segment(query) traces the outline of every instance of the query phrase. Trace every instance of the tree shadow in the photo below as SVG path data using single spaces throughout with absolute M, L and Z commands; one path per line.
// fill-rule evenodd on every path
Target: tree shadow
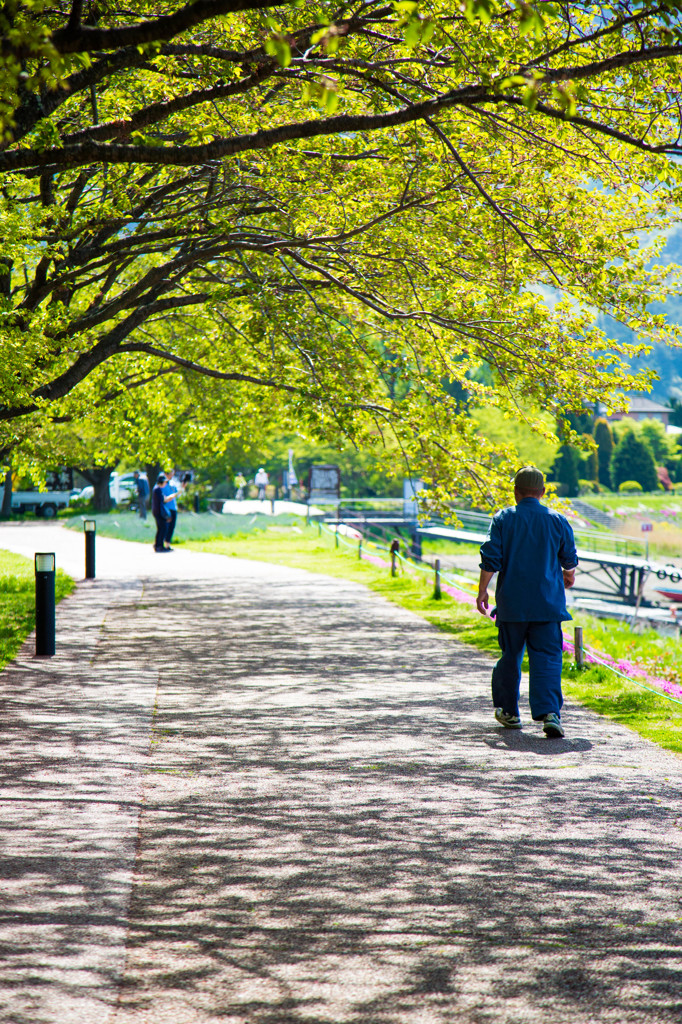
M 75 681 L 33 682 L 8 710 L 3 734 L 20 754 L 7 776 L 21 794 L 22 821 L 5 818 L 0 838 L 14 851 L 6 862 L 10 899 L 0 926 L 0 993 L 6 1021 L 23 1024 L 61 1020 L 55 1008 L 66 1005 L 108 1024 L 211 1022 L 250 1024 L 406 1024 L 460 1020 L 474 1024 L 679 1021 L 682 931 L 677 865 L 682 776 L 677 761 L 617 727 L 605 749 L 596 717 L 568 710 L 581 735 L 561 741 L 497 728 L 490 711 L 490 659 L 438 635 L 431 627 L 348 584 L 297 579 L 270 585 L 265 604 L 244 581 L 149 583 L 142 606 L 110 616 L 94 658 Z M 138 792 L 139 762 L 131 762 L 130 730 L 142 730 L 134 673 L 160 677 L 142 793 Z M 134 885 L 106 850 L 139 807 Z M 61 764 L 80 750 L 80 790 L 59 787 Z M 130 681 L 112 689 L 121 665 L 127 665 Z M 41 714 L 27 722 L 30 701 L 40 701 Z M 11 843 L 18 825 L 24 849 Z M 8 996 L 10 982 L 19 984 L 19 997 Z M 112 806 L 112 776 L 121 806 Z

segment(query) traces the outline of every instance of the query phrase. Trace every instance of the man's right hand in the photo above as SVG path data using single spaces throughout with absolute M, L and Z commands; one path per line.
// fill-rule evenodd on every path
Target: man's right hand
M 575 574 L 576 572 L 575 567 L 571 569 L 563 569 L 563 580 L 565 588 L 569 589 L 573 587 L 575 582 Z
M 486 590 L 478 593 L 476 600 L 476 606 L 478 611 L 483 615 L 488 615 L 489 602 L 488 591 Z

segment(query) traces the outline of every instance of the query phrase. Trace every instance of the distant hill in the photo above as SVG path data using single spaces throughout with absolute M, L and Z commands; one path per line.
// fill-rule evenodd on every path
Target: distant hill
M 665 345 L 659 344 L 653 346 L 651 353 L 643 359 L 633 361 L 633 368 L 652 368 L 660 378 L 654 384 L 650 397 L 665 404 L 672 395 L 682 401 L 682 349 L 671 348 Z M 661 262 L 682 264 L 682 229 L 678 229 L 669 236 L 660 258 Z M 629 329 L 607 317 L 599 316 L 598 325 L 612 339 L 625 342 L 633 340 L 633 333 Z M 675 296 L 668 299 L 665 304 L 656 303 L 651 305 L 652 311 L 664 311 L 671 321 L 682 324 L 682 296 Z

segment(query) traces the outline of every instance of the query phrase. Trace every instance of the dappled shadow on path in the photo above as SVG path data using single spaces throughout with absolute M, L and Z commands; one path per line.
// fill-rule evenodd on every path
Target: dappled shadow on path
M 149 758 L 151 714 L 159 669 L 124 625 L 139 614 L 141 587 L 138 582 L 85 586 L 58 607 L 56 658 L 36 661 L 31 641 L 24 646 L 16 662 L 0 674 L 0 887 L 0 1020 L 5 1024 L 58 1024 L 106 1022 L 112 1012 L 122 967 L 137 831 L 142 799 L 141 772 Z M 113 599 L 118 610 L 109 611 Z
M 243 567 L 227 580 L 150 582 L 145 589 L 124 586 L 108 611 L 106 588 L 82 589 L 61 613 L 63 654 L 47 664 L 24 657 L 2 676 L 0 742 L 5 753 L 0 824 L 4 897 L 0 909 L 0 1019 L 11 1024 L 348 1024 L 676 1022 L 682 1017 L 678 869 L 682 816 L 680 761 L 583 711 L 568 709 L 566 740 L 549 742 L 532 722 L 521 732 L 502 731 L 492 718 L 489 694 L 490 661 L 351 584 L 294 574 L 254 586 Z M 86 601 L 102 603 L 102 615 L 85 616 Z
M 666 773 L 648 770 L 648 747 L 618 728 L 605 744 L 589 715 L 569 712 L 567 740 L 547 741 L 536 725 L 516 734 L 500 730 L 489 716 L 489 659 L 454 644 L 401 610 L 388 608 L 347 583 L 271 585 L 266 604 L 236 580 L 222 593 L 198 583 L 149 591 L 150 619 L 170 622 L 166 650 L 171 656 L 161 678 L 131 909 L 126 968 L 114 1024 L 227 1021 L 254 1024 L 394 1024 L 459 1021 L 476 1023 L 678 1021 L 682 1015 L 681 938 L 677 873 L 682 817 L 679 766 L 664 754 Z

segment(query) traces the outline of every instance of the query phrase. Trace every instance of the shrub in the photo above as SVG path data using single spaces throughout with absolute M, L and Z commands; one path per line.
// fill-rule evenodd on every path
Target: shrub
M 68 505 L 68 511 L 73 513 L 94 512 L 94 503 L 92 498 L 73 498 Z
M 651 449 L 647 443 L 635 435 L 631 428 L 623 431 L 622 436 L 614 450 L 611 461 L 611 477 L 613 485 L 619 487 L 624 481 L 637 481 L 643 491 L 655 491 L 658 487 L 658 479 L 655 463 Z
M 600 485 L 596 480 L 588 479 L 579 479 L 579 488 L 578 492 L 580 496 L 596 493 L 600 493 Z
M 639 482 L 632 480 L 626 480 L 621 483 L 618 488 L 619 492 L 642 492 L 643 488 Z

